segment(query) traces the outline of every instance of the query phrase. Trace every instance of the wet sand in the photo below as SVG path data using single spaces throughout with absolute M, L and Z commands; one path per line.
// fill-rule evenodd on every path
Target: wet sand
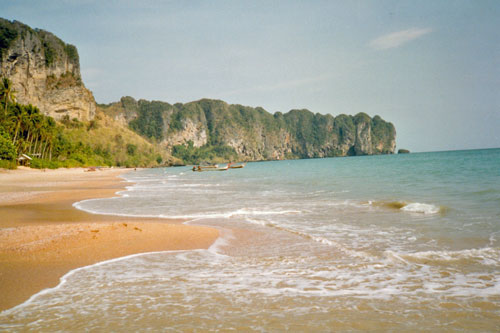
M 31 296 L 43 289 L 56 286 L 63 275 L 73 269 L 101 261 L 137 253 L 169 250 L 207 248 L 215 241 L 219 234 L 216 229 L 203 227 L 182 225 L 180 220 L 172 220 L 94 215 L 75 209 L 71 204 L 81 200 L 92 198 L 111 197 L 128 184 L 117 176 L 125 172 L 133 171 L 121 169 L 104 169 L 100 171 L 88 172 L 83 169 L 36 170 L 22 168 L 12 171 L 0 170 L 0 296 L 0 310 L 5 310 L 23 302 Z

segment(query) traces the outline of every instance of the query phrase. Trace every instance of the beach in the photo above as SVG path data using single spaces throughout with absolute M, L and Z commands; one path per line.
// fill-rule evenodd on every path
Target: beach
M 232 330 L 239 331 L 498 331 L 500 319 L 500 227 L 498 223 L 500 195 L 498 167 L 500 149 L 249 163 L 244 168 L 218 172 L 193 172 L 187 167 L 145 169 L 134 171 L 107 170 L 92 172 L 73 170 L 54 171 L 59 177 L 44 176 L 43 171 L 16 170 L 9 186 L 0 178 L 0 216 L 15 216 L 17 224 L 2 217 L 1 240 L 2 292 L 14 307 L 0 313 L 0 331 L 143 331 L 147 330 L 202 331 Z M 38 187 L 32 184 L 30 172 L 38 173 Z M 196 250 L 157 251 L 191 248 Z
M 46 288 L 55 287 L 63 275 L 76 268 L 111 259 L 138 253 L 170 250 L 208 248 L 218 237 L 218 231 L 212 228 L 182 225 L 183 219 L 140 218 L 90 214 L 72 207 L 74 203 L 85 199 L 112 197 L 128 184 L 118 176 L 128 172 L 135 172 L 129 169 L 109 169 L 105 168 L 90 172 L 81 168 L 72 169 L 40 170 L 24 168 L 16 170 L 0 170 L 0 295 L 0 310 L 8 309 L 25 301 L 32 295 Z

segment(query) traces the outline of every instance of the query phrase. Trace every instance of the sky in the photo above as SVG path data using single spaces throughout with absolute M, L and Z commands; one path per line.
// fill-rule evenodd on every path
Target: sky
M 272 113 L 304 108 L 316 113 L 337 115 L 364 112 L 371 116 L 378 115 L 396 126 L 398 147 L 416 152 L 500 147 L 500 0 L 344 1 L 297 0 L 281 1 L 198 0 L 173 1 L 27 0 L 0 0 L 0 17 L 20 21 L 32 27 L 49 31 L 78 48 L 83 82 L 93 93 L 98 103 L 111 103 L 126 95 L 141 99 L 184 103 L 205 98 L 221 99 L 229 103 L 263 108 Z

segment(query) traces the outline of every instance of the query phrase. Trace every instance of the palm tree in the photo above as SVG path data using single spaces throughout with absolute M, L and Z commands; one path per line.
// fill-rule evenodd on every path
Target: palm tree
M 53 133 L 56 124 L 53 118 L 49 117 L 44 117 L 44 120 L 41 129 L 41 136 L 43 141 L 44 141 L 42 145 L 41 146 L 41 158 L 43 159 L 47 157 L 48 149 L 50 144 L 52 144 L 53 139 L 54 135 Z
M 13 89 L 13 85 L 11 81 L 11 80 L 6 77 L 3 77 L 0 83 L 0 98 L 4 103 L 4 118 L 8 117 L 7 116 L 7 107 L 9 102 L 14 103 L 15 101 L 15 90 Z
M 49 160 L 52 160 L 52 150 L 54 142 L 56 135 L 56 124 L 53 118 L 49 117 L 47 117 L 47 122 L 49 126 L 48 137 L 47 135 L 49 150 L 48 152 L 49 156 Z
M 13 118 L 16 124 L 15 127 L 14 134 L 13 143 L 15 146 L 18 137 L 19 131 L 20 130 L 22 125 L 26 122 L 27 115 L 26 110 L 24 106 L 16 103 L 14 107 L 14 113 Z
M 36 117 L 38 113 L 38 109 L 32 105 L 30 103 L 27 107 L 26 105 L 25 108 L 27 114 L 26 123 L 24 127 L 26 131 L 26 142 L 32 143 L 33 139 L 33 134 L 35 125 Z
M 38 144 L 42 136 L 43 118 L 43 116 L 39 113 L 35 115 L 34 122 L 34 126 L 33 130 L 35 138 L 35 142 L 33 148 L 30 152 L 34 154 L 39 154 L 39 152 L 37 149 Z

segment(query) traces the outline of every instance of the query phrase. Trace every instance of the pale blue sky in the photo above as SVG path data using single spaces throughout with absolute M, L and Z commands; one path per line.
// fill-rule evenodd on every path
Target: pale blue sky
M 262 107 L 271 112 L 302 108 L 325 114 L 353 114 L 365 112 L 372 116 L 377 114 L 396 125 L 398 148 L 423 151 L 500 147 L 500 1 L 270 1 L 97 1 L 49 1 L 0 0 L 0 17 L 18 20 L 33 27 L 50 31 L 78 48 L 84 82 L 101 104 L 116 101 L 122 96 L 183 103 L 204 98 L 216 98 L 232 103 Z

